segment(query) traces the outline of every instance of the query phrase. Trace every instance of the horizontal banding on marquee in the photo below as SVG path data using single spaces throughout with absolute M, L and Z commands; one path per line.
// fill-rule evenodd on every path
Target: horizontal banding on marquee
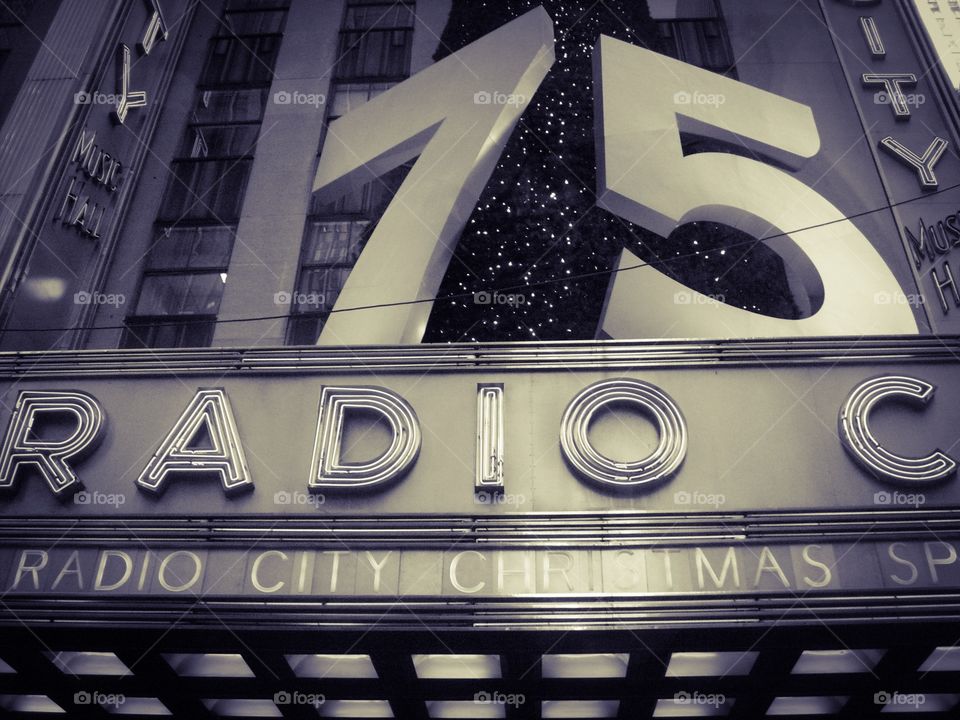
M 560 419 L 560 452 L 577 476 L 609 490 L 640 490 L 671 478 L 682 466 L 688 447 L 688 430 L 678 405 L 665 391 L 650 383 L 624 378 L 597 382 L 573 397 Z M 377 489 L 407 473 L 417 463 L 422 441 L 420 423 L 412 406 L 401 396 L 387 388 L 363 386 L 321 386 L 314 450 L 305 484 L 310 491 Z M 24 467 L 37 468 L 55 497 L 66 498 L 83 486 L 70 465 L 97 448 L 107 418 L 97 398 L 81 391 L 20 391 L 0 451 L 0 490 L 16 491 L 18 475 Z M 244 459 L 241 435 L 226 393 L 222 388 L 198 389 L 135 481 L 138 488 L 159 496 L 172 478 L 193 481 L 216 476 L 228 496 L 255 485 Z M 898 455 L 883 447 L 870 430 L 869 413 L 881 402 L 904 399 L 922 407 L 930 403 L 936 390 L 930 383 L 900 374 L 865 380 L 852 389 L 838 413 L 838 438 L 854 463 L 880 480 L 912 486 L 946 479 L 956 471 L 957 462 L 939 449 L 919 458 Z M 508 478 L 503 471 L 506 387 L 499 383 L 477 384 L 475 493 L 501 492 Z M 644 458 L 618 461 L 597 452 L 590 440 L 590 423 L 602 409 L 616 405 L 636 406 L 658 429 L 658 446 Z M 341 459 L 347 418 L 351 412 L 373 413 L 390 428 L 389 448 L 373 459 L 347 463 Z M 57 416 L 61 432 L 67 420 L 64 439 L 46 438 L 43 423 Z
M 564 414 L 561 425 L 561 447 L 565 458 L 575 471 L 587 479 L 611 486 L 626 487 L 648 484 L 667 479 L 677 471 L 685 458 L 687 447 L 687 428 L 679 408 L 671 397 L 655 386 L 644 382 L 632 380 L 609 380 L 591 385 L 572 400 Z M 615 461 L 597 452 L 588 438 L 589 427 L 597 412 L 610 405 L 624 403 L 637 405 L 655 421 L 659 436 L 658 446 L 648 457 L 634 461 Z

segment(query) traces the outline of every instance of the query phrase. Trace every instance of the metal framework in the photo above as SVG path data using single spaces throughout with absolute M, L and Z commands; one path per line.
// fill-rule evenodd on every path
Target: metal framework
M 504 707 L 506 718 L 539 718 L 543 700 L 572 699 L 619 700 L 618 718 L 651 718 L 658 701 L 692 693 L 723 695 L 730 718 L 761 717 L 776 697 L 849 697 L 834 717 L 877 718 L 884 707 L 873 702 L 877 693 L 924 694 L 928 697 L 956 693 L 960 674 L 955 671 L 924 673 L 917 669 L 937 645 L 955 640 L 960 629 L 956 622 L 919 621 L 887 625 L 857 625 L 835 620 L 769 628 L 755 623 L 713 631 L 685 628 L 620 631 L 556 631 L 520 632 L 499 627 L 467 632 L 433 628 L 430 617 L 412 617 L 417 608 L 401 608 L 411 625 L 423 623 L 419 629 L 369 631 L 344 624 L 334 628 L 303 622 L 284 631 L 255 627 L 266 624 L 263 610 L 252 609 L 253 627 L 223 627 L 209 608 L 196 608 L 178 626 L 148 629 L 116 628 L 114 610 L 103 611 L 99 623 L 60 628 L 31 624 L 2 630 L 2 656 L 18 673 L 0 675 L 0 694 L 42 694 L 69 710 L 69 718 L 101 718 L 110 715 L 104 707 L 74 704 L 76 693 L 90 692 L 159 699 L 177 718 L 219 718 L 203 701 L 217 699 L 271 699 L 279 692 L 321 695 L 326 699 L 387 699 L 396 718 L 430 718 L 427 702 L 442 700 L 470 701 L 480 693 L 524 696 L 523 704 Z M 416 653 L 486 653 L 500 655 L 501 679 L 419 679 L 411 658 Z M 624 678 L 542 678 L 541 658 L 544 653 L 593 653 L 597 652 L 630 653 Z M 710 677 L 668 677 L 664 674 L 673 652 L 759 652 L 749 675 Z M 378 676 L 374 679 L 316 679 L 297 677 L 285 656 L 294 653 L 369 654 Z M 800 675 L 790 672 L 804 650 L 849 648 L 879 648 L 887 651 L 872 671 L 846 675 L 830 674 Z M 163 657 L 164 653 L 238 653 L 252 672 L 253 677 L 181 677 Z M 77 677 L 61 671 L 46 653 L 73 650 L 114 652 L 133 672 L 123 677 Z M 314 706 L 277 705 L 284 718 L 318 717 Z M 906 717 L 956 717 L 955 712 L 919 712 Z M 190 627 L 197 620 L 206 626 L 202 632 Z M 183 616 L 185 608 L 172 606 L 167 608 Z M 39 717 L 27 713 L 13 717 Z
M 872 336 L 860 338 L 839 338 L 748 340 L 688 340 L 468 343 L 430 345 L 345 347 L 291 347 L 127 350 L 29 351 L 0 353 L 0 378 L 62 378 L 181 375 L 217 373 L 221 376 L 305 372 L 356 373 L 358 366 L 371 371 L 417 372 L 430 371 L 436 373 L 455 369 L 538 370 L 585 368 L 634 369 L 684 367 L 772 367 L 826 363 L 835 366 L 863 363 L 954 362 L 960 355 L 960 336 Z

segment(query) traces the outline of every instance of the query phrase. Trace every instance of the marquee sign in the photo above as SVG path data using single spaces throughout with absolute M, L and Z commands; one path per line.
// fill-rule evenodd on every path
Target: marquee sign
M 109 511 L 133 514 L 287 513 L 334 516 L 352 512 L 464 512 L 483 515 L 529 510 L 642 509 L 658 511 L 877 508 L 884 493 L 913 498 L 926 509 L 960 506 L 956 472 L 960 405 L 953 396 L 959 386 L 956 363 L 875 364 L 843 363 L 828 372 L 807 366 L 725 368 L 723 374 L 693 366 L 631 370 L 531 368 L 522 373 L 438 369 L 425 379 L 391 369 L 282 375 L 248 373 L 191 377 L 87 377 L 77 381 L 19 378 L 0 397 L 9 410 L 0 421 L 0 511 L 17 514 L 88 515 Z
M 71 547 L 67 542 L 50 550 L 38 548 L 0 548 L 0 580 L 3 593 L 101 597 L 200 596 L 211 598 L 241 595 L 265 599 L 364 596 L 411 599 L 425 596 L 458 599 L 560 595 L 604 597 L 697 594 L 765 593 L 799 595 L 849 591 L 960 589 L 960 556 L 956 541 L 932 540 L 852 543 L 673 545 L 568 550 L 564 549 L 516 550 L 475 547 L 446 550 L 403 550 L 347 548 L 316 550 L 264 545 L 251 550 L 222 548 Z
M 922 344 L 920 331 L 949 329 L 953 276 L 945 258 L 960 239 L 955 207 L 932 226 L 910 216 L 917 233 L 873 237 L 802 173 L 821 151 L 820 108 L 602 36 L 595 47 L 597 199 L 602 208 L 665 236 L 687 221 L 723 222 L 767 241 L 818 307 L 807 318 L 787 321 L 711 301 L 666 305 L 682 285 L 624 251 L 604 308 L 602 329 L 611 337 L 790 337 L 781 344 L 585 344 L 402 348 L 418 343 L 453 247 L 512 129 L 553 62 L 553 26 L 543 8 L 530 12 L 335 121 L 319 162 L 315 190 L 329 197 L 420 156 L 351 273 L 336 307 L 380 306 L 329 318 L 320 345 L 347 344 L 350 350 L 254 350 L 238 360 L 230 351 L 0 356 L 0 514 L 13 518 L 79 519 L 172 517 L 211 520 L 290 518 L 318 521 L 436 514 L 480 525 L 513 514 L 586 512 L 702 516 L 790 511 L 863 514 L 960 508 L 960 370 L 952 346 Z M 643 542 L 595 536 L 571 547 L 524 549 L 502 542 L 441 549 L 358 542 L 245 545 L 169 539 L 138 547 L 127 538 L 81 542 L 69 537 L 53 549 L 8 536 L 0 545 L 1 592 L 122 598 L 194 594 L 267 598 L 352 595 L 462 598 L 531 595 L 717 594 L 960 589 L 958 547 L 954 537 L 810 541 L 800 532 L 788 541 Z M 909 131 L 923 112 L 909 97 L 925 87 L 904 56 L 905 41 L 892 35 L 888 1 L 867 5 L 825 2 L 842 33 L 854 33 L 867 70 L 856 73 L 856 92 L 887 95 L 873 110 L 887 123 L 871 148 L 893 198 L 947 184 L 960 174 L 941 119 L 931 117 L 933 137 L 919 145 Z M 69 171 L 102 195 L 129 189 L 125 166 L 102 124 L 83 128 L 69 155 Z M 121 45 L 120 104 L 108 130 L 127 131 L 155 84 L 130 75 L 129 46 Z M 87 242 L 102 235 L 104 210 L 69 183 L 59 218 Z M 685 153 L 681 133 L 742 145 L 741 153 Z M 943 318 L 910 302 L 930 290 L 920 271 L 933 266 Z M 140 52 L 147 53 L 165 34 L 161 17 L 151 11 Z M 825 337 L 888 333 L 866 350 L 853 340 L 830 345 Z M 482 91 L 526 100 L 501 104 L 464 101 Z M 725 96 L 722 104 L 684 102 L 695 93 Z M 29 308 L 13 323 L 34 321 Z

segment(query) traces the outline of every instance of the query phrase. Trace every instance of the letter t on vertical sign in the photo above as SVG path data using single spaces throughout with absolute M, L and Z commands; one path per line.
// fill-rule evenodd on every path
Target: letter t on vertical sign
M 865 87 L 875 86 L 879 85 L 883 87 L 895 115 L 898 120 L 909 118 L 911 114 L 906 96 L 903 91 L 903 86 L 915 87 L 917 83 L 917 76 L 912 73 L 863 73 L 862 82 Z
M 500 492 L 504 486 L 503 463 L 504 437 L 504 420 L 503 416 L 504 388 L 503 383 L 479 383 L 477 401 L 477 433 L 475 491 Z
M 436 295 L 459 236 L 491 174 L 516 123 L 554 61 L 553 23 L 541 6 L 516 19 L 380 95 L 330 124 L 313 186 L 321 200 L 332 200 L 420 155 L 376 227 L 338 297 L 334 311 L 363 306 L 369 309 L 330 314 L 318 342 L 323 345 L 416 344 L 421 340 L 433 304 L 427 301 Z

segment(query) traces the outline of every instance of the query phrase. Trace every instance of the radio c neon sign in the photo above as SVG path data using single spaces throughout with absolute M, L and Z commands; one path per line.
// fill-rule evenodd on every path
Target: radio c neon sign
M 592 383 L 568 403 L 559 425 L 560 452 L 577 477 L 609 490 L 636 491 L 667 481 L 679 471 L 688 450 L 688 429 L 678 404 L 664 390 L 647 382 L 625 378 Z M 401 396 L 387 388 L 366 386 L 323 386 L 321 390 L 314 449 L 306 485 L 310 491 L 358 490 L 381 487 L 401 477 L 415 465 L 423 441 L 415 409 Z M 84 391 L 21 391 L 0 449 L 0 490 L 15 490 L 19 473 L 27 467 L 38 471 L 54 495 L 67 498 L 84 487 L 72 466 L 94 451 L 105 433 L 106 414 L 97 399 Z M 229 398 L 223 389 L 199 389 L 157 448 L 135 482 L 141 490 L 159 496 L 173 479 L 194 480 L 216 476 L 227 495 L 254 489 L 254 483 L 245 460 L 242 443 Z M 916 487 L 944 480 L 956 473 L 957 461 L 937 449 L 922 457 L 904 457 L 885 447 L 870 429 L 870 412 L 880 404 L 894 399 L 922 407 L 931 402 L 936 388 L 922 379 L 901 375 L 887 375 L 863 381 L 851 390 L 838 413 L 838 438 L 854 463 L 883 482 Z M 588 436 L 592 419 L 613 405 L 636 407 L 656 428 L 660 441 L 649 455 L 624 461 L 608 458 L 596 449 Z M 506 487 L 503 469 L 503 403 L 506 387 L 482 383 L 477 386 L 477 442 L 475 491 L 500 492 Z M 355 411 L 376 415 L 390 428 L 391 443 L 379 456 L 363 462 L 343 462 L 341 453 L 345 424 Z M 51 440 L 36 431 L 54 417 L 70 428 L 65 438 Z

